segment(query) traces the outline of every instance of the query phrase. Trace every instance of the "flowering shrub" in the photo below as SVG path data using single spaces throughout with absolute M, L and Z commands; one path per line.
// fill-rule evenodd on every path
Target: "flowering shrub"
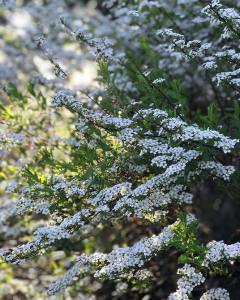
M 22 265 L 41 256 L 48 256 L 51 251 L 63 251 L 66 267 L 71 260 L 71 267 L 48 287 L 49 295 L 64 293 L 68 287 L 74 296 L 80 292 L 90 299 L 89 290 L 84 293 L 84 287 L 102 282 L 101 286 L 90 292 L 96 295 L 101 288 L 115 284 L 110 293 L 105 289 L 105 297 L 122 297 L 125 293 L 129 299 L 154 299 L 158 297 L 181 300 L 194 298 L 220 300 L 231 299 L 227 284 L 219 285 L 221 275 L 231 279 L 231 284 L 239 274 L 240 243 L 235 240 L 230 243 L 214 240 L 214 235 L 205 233 L 198 214 L 203 206 L 197 200 L 197 187 L 211 182 L 215 190 L 231 200 L 236 209 L 239 205 L 238 193 L 239 165 L 240 109 L 239 105 L 240 73 L 239 33 L 240 25 L 239 5 L 234 1 L 162 1 L 113 1 L 102 2 L 108 13 L 87 21 L 79 27 L 79 22 L 73 17 L 60 14 L 58 20 L 64 34 L 91 52 L 98 64 L 97 85 L 71 90 L 64 87 L 64 81 L 55 87 L 51 104 L 44 100 L 42 108 L 56 117 L 46 128 L 30 119 L 30 130 L 34 124 L 38 130 L 31 130 L 30 139 L 38 138 L 32 154 L 27 153 L 28 160 L 18 174 L 14 188 L 10 187 L 16 200 L 1 211 L 1 222 L 6 226 L 20 226 L 23 218 L 34 224 L 41 219 L 43 225 L 37 225 L 29 232 L 21 231 L 16 239 L 18 244 L 11 248 L 6 241 L 1 251 L 3 262 Z M 24 155 L 29 143 L 24 142 L 27 126 L 18 127 L 20 123 L 14 112 L 12 118 L 3 104 L 2 110 L 4 122 L 9 122 L 9 128 L 1 131 L 0 141 L 3 149 L 11 151 L 19 146 Z M 165 258 L 172 258 L 173 269 L 177 269 L 177 278 L 172 274 L 164 275 L 169 280 L 176 279 L 175 288 L 168 295 L 160 293 L 161 270 L 167 267 L 161 263 Z M 12 85 L 6 91 L 11 101 L 16 100 L 20 108 L 26 107 L 25 98 L 45 99 L 34 83 L 28 89 L 29 95 L 24 96 Z M 38 39 L 38 44 L 54 67 L 55 74 L 60 77 L 68 76 L 45 45 L 45 39 Z M 57 131 L 57 123 L 66 114 L 64 127 L 66 138 L 53 136 L 50 130 Z M 60 265 L 58 273 L 63 273 L 64 266 Z M 49 82 L 42 80 L 48 87 Z

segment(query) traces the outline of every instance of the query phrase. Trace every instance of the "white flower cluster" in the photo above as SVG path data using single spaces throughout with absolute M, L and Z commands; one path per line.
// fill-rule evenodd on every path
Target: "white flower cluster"
M 186 264 L 182 267 L 184 268 L 179 269 L 177 273 L 182 277 L 177 281 L 177 291 L 171 294 L 168 298 L 168 300 L 188 300 L 190 295 L 195 287 L 201 284 L 205 281 L 205 279 L 201 273 L 197 272 L 195 268 L 187 264 Z
M 135 216 L 143 218 L 147 218 L 148 213 L 152 213 L 159 212 L 158 209 L 162 209 L 160 212 L 172 203 L 176 202 L 180 205 L 186 204 L 190 204 L 192 200 L 192 194 L 185 192 L 185 187 L 181 185 L 170 185 L 169 187 L 165 186 L 165 190 L 160 191 L 157 189 L 152 191 L 148 196 L 138 200 L 134 197 L 131 197 L 131 194 L 124 197 L 119 200 L 114 207 L 113 210 L 117 212 L 119 211 L 127 216 Z
M 47 226 L 38 228 L 35 232 L 33 241 L 16 247 L 16 248 L 9 252 L 6 258 L 7 261 L 12 262 L 19 263 L 33 253 L 39 252 L 41 249 L 45 249 L 53 244 L 57 241 L 63 239 L 69 239 L 73 233 L 82 228 L 88 223 L 88 219 L 102 212 L 103 213 L 102 218 L 108 218 L 112 217 L 108 213 L 112 204 L 118 197 L 122 197 L 131 190 L 131 184 L 127 183 L 122 184 L 100 191 L 96 196 L 89 200 L 89 204 L 96 208 L 83 209 L 72 216 L 63 220 L 60 224 L 53 226 Z M 27 209 L 33 209 L 31 201 L 23 200 L 24 206 L 20 200 L 19 206 L 10 209 L 11 215 L 24 213 Z M 58 182 L 53 185 L 53 189 L 56 190 L 69 187 L 65 181 L 63 182 Z M 46 209 L 46 206 L 42 202 L 35 204 L 36 208 L 34 209 Z M 71 195 L 76 192 L 76 187 L 73 185 L 73 191 L 70 192 Z M 81 189 L 80 197 L 83 195 Z
M 150 115 L 154 118 L 161 118 L 159 129 L 160 136 L 163 132 L 167 132 L 171 131 L 173 140 L 186 142 L 184 141 L 202 142 L 205 144 L 213 143 L 213 146 L 220 149 L 225 153 L 229 153 L 239 141 L 238 139 L 231 139 L 216 131 L 208 129 L 206 130 L 202 130 L 196 125 L 190 125 L 178 118 L 169 118 L 166 112 L 159 110 L 140 110 L 132 119 L 138 120 L 140 116 L 145 118 Z M 92 122 L 104 127 L 108 126 L 112 126 L 118 129 L 125 128 L 133 125 L 133 120 L 105 115 L 100 112 L 92 112 L 88 109 L 83 107 L 79 100 L 72 95 L 70 95 L 64 91 L 60 91 L 53 97 L 53 104 L 58 107 L 64 106 L 82 115 Z M 131 128 L 129 132 L 126 130 L 118 137 L 132 141 L 135 133 Z M 157 140 L 147 140 L 146 147 L 155 149 L 151 151 L 162 153 L 164 151 L 160 149 L 156 149 Z M 186 154 L 186 157 L 191 157 L 191 159 L 197 158 L 197 151 L 191 151 Z M 181 152 L 182 148 L 176 148 L 173 152 Z M 159 147 L 168 148 L 168 145 L 159 145 Z M 143 142 L 140 142 L 140 146 L 144 147 Z M 151 145 L 152 142 L 155 145 Z
M 187 61 L 190 60 L 195 59 L 204 58 L 208 50 L 211 48 L 212 44 L 210 43 L 203 43 L 199 40 L 195 39 L 196 40 L 187 41 L 184 35 L 175 32 L 171 29 L 169 28 L 167 29 L 161 29 L 157 31 L 157 35 L 164 39 L 169 40 L 170 44 L 168 50 L 169 51 L 171 55 L 178 56 L 179 60 L 181 58 Z
M 235 168 L 232 166 L 225 166 L 218 162 L 211 161 L 207 161 L 205 162 L 199 162 L 198 165 L 199 169 L 202 170 L 206 170 L 217 177 L 222 178 L 227 181 L 230 179 L 231 175 L 235 172 Z
M 157 31 L 157 35 L 165 37 L 169 37 L 174 38 L 175 41 L 177 41 L 181 39 L 184 39 L 184 36 L 175 32 L 170 28 L 164 28 L 166 29 L 161 29 Z
M 84 209 L 80 212 L 71 217 L 63 221 L 58 225 L 49 227 L 47 226 L 38 228 L 35 232 L 33 241 L 27 243 L 16 247 L 12 250 L 6 250 L 5 257 L 6 261 L 17 264 L 24 262 L 27 257 L 31 256 L 31 254 L 38 252 L 42 249 L 46 250 L 46 249 L 57 241 L 63 239 L 69 239 L 75 229 L 75 232 L 77 229 L 82 227 L 86 224 L 85 220 L 91 215 L 88 209 Z
M 235 146 L 239 141 L 238 139 L 231 139 L 218 132 L 214 130 L 206 129 L 207 130 L 202 130 L 195 125 L 188 125 L 183 121 L 179 118 L 168 118 L 161 122 L 162 125 L 167 127 L 167 130 L 174 130 L 173 139 L 177 141 L 189 141 L 204 142 L 202 143 L 207 144 L 213 140 L 213 146 L 220 149 L 225 153 L 229 153 Z
M 93 205 L 97 207 L 96 210 L 97 214 L 98 213 L 102 211 L 105 212 L 109 212 L 110 210 L 109 206 L 110 206 L 113 201 L 120 197 L 122 197 L 130 192 L 132 184 L 130 183 L 124 183 L 113 186 L 112 188 L 107 188 L 103 190 L 95 197 L 89 200 L 89 202 Z
M 98 111 L 92 111 L 84 107 L 83 106 L 78 98 L 72 95 L 67 91 L 60 91 L 55 94 L 55 95 L 53 99 L 53 105 L 57 107 L 65 106 L 69 109 L 83 116 L 88 120 L 92 121 L 95 124 L 105 127 L 112 126 L 118 129 L 119 129 L 131 126 L 132 122 L 131 120 L 127 119 L 110 116 Z
M 148 238 L 143 239 L 136 243 L 131 247 L 118 248 L 107 255 L 106 259 L 108 262 L 107 266 L 102 267 L 100 271 L 96 273 L 96 277 L 102 277 L 113 278 L 125 271 L 132 268 L 139 268 L 143 266 L 146 262 L 164 248 L 170 242 L 173 237 L 173 234 L 170 228 L 165 228 L 159 235 Z
M 213 24 L 217 25 L 221 25 L 225 28 L 223 29 L 229 31 L 229 35 L 235 34 L 238 35 L 237 29 L 239 29 L 240 24 L 239 20 L 240 16 L 236 9 L 232 8 L 225 8 L 220 2 L 220 1 L 213 0 L 201 11 L 204 13 L 208 16 Z
M 211 241 L 207 246 L 207 252 L 205 257 L 204 264 L 205 265 L 207 266 L 218 262 L 222 260 L 226 260 L 230 262 L 240 258 L 240 244 L 239 242 L 234 244 L 227 245 L 222 241 Z
M 51 187 L 52 190 L 55 191 L 64 191 L 67 198 L 69 198 L 73 196 L 77 196 L 79 198 L 83 197 L 86 193 L 86 190 L 83 188 L 79 187 L 79 185 L 77 181 L 75 180 L 74 179 L 69 181 L 64 178 L 62 177 L 64 176 L 53 177 L 53 183 Z
M 230 300 L 230 298 L 229 294 L 226 289 L 220 288 L 215 288 L 211 289 L 206 292 L 201 296 L 200 300 Z
M 167 80 L 163 78 L 158 78 L 154 80 L 153 83 L 154 84 L 161 84 Z
M 136 137 L 137 139 L 137 132 L 135 128 L 135 130 L 131 128 L 125 128 L 121 130 L 118 134 L 118 139 L 122 141 L 122 142 L 127 144 L 129 145 L 133 144 L 137 141 Z
M 50 285 L 49 290 L 48 290 L 51 295 L 60 291 L 73 283 L 73 281 L 87 273 L 93 272 L 96 277 L 102 277 L 113 278 L 118 276 L 128 270 L 134 269 L 142 267 L 145 263 L 158 253 L 165 247 L 166 247 L 173 237 L 173 233 L 171 229 L 174 225 L 164 228 L 160 234 L 149 238 L 144 238 L 130 247 L 118 248 L 108 254 L 96 253 L 87 257 L 86 255 L 82 255 L 74 265 L 64 276 L 64 277 Z
M 218 85 L 224 81 L 230 82 L 230 83 L 238 85 L 240 78 L 236 77 L 240 75 L 240 69 L 235 69 L 237 70 L 232 71 L 217 73 L 214 77 L 213 79 L 217 82 Z
M 45 195 L 43 193 L 42 195 L 43 187 L 41 184 L 37 184 L 31 187 L 38 190 L 38 196 L 36 200 L 36 195 L 34 195 L 34 191 L 27 187 L 23 187 L 17 201 L 12 202 L 10 206 L 5 209 L 1 211 L 0 222 L 7 222 L 7 220 L 14 216 L 18 216 L 23 215 L 28 212 L 30 212 L 45 215 L 49 215 L 52 210 L 52 204 L 45 199 Z M 85 196 L 86 192 L 86 188 L 81 188 L 75 179 L 71 180 L 67 180 L 62 176 L 56 176 L 52 178 L 52 182 L 49 188 L 56 194 L 60 192 L 64 191 L 66 199 L 73 197 L 77 197 L 79 199 Z M 10 191 L 8 187 L 8 192 L 14 192 L 14 185 L 10 187 Z
M 25 214 L 28 211 L 33 211 L 36 213 L 46 215 L 50 214 L 50 208 L 51 206 L 49 202 L 40 199 L 39 198 L 37 203 L 35 202 L 30 198 L 21 197 L 14 205 L 9 211 L 9 214 L 7 214 L 8 219 L 11 216 L 16 216 Z
M 55 294 L 65 289 L 72 284 L 77 279 L 81 277 L 83 277 L 91 271 L 91 265 L 95 263 L 95 264 L 105 260 L 105 258 L 103 254 L 94 253 L 93 255 L 88 256 L 82 255 L 74 265 L 69 271 L 65 273 L 64 277 L 56 281 L 49 286 L 48 291 L 49 295 Z
M 170 118 L 166 112 L 158 109 L 149 109 L 147 110 L 140 110 L 134 115 L 133 119 L 137 120 L 151 117 L 152 118 L 158 120 L 160 125 L 156 124 L 157 129 L 159 125 L 159 137 L 165 132 L 172 132 L 172 138 L 177 141 L 187 141 L 202 142 L 205 144 L 213 144 L 213 146 L 220 149 L 225 153 L 229 153 L 235 146 L 239 141 L 238 139 L 232 139 L 225 136 L 217 131 L 208 129 L 202 130 L 195 124 L 190 126 L 179 117 L 175 118 Z M 155 143 L 154 148 L 156 148 L 156 141 L 149 141 L 149 143 Z M 167 145 L 163 146 L 167 148 Z M 176 148 L 180 150 L 182 148 Z M 160 154 L 162 152 L 159 150 Z M 149 144 L 149 148 L 151 147 Z

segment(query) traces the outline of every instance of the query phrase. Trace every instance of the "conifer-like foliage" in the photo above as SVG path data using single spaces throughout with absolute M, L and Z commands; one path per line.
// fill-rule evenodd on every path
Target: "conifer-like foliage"
M 50 62 L 56 75 L 62 79 L 33 81 L 26 76 L 25 88 L 12 84 L 10 79 L 4 80 L 3 95 L 8 99 L 0 105 L 2 124 L 0 134 L 1 150 L 4 154 L 0 177 L 4 185 L 11 180 L 8 191 L 12 196 L 3 194 L 4 205 L 1 210 L 2 238 L 1 260 L 6 269 L 13 265 L 15 271 L 34 261 L 37 270 L 42 256 L 54 266 L 49 272 L 55 272 L 55 279 L 47 287 L 48 296 L 75 299 L 80 295 L 86 299 L 158 299 L 181 300 L 189 299 L 214 300 L 239 299 L 239 275 L 240 245 L 238 241 L 239 215 L 239 200 L 240 76 L 240 17 L 238 1 L 150 0 L 122 1 L 110 0 L 99 3 L 104 15 L 99 11 L 95 18 L 87 18 L 80 22 L 74 14 L 59 14 L 54 52 L 47 43 L 47 33 L 34 41 Z M 67 80 L 73 66 L 62 67 L 54 55 L 56 48 L 68 44 L 80 46 L 74 52 L 79 62 L 79 49 L 84 52 L 84 59 L 89 59 L 88 53 L 96 60 L 98 71 L 95 84 L 86 88 L 68 89 Z M 53 253 L 62 255 L 55 263 Z M 227 218 L 232 227 L 223 223 Z M 7 240 L 8 233 L 14 242 Z M 71 53 L 71 63 L 75 59 Z

